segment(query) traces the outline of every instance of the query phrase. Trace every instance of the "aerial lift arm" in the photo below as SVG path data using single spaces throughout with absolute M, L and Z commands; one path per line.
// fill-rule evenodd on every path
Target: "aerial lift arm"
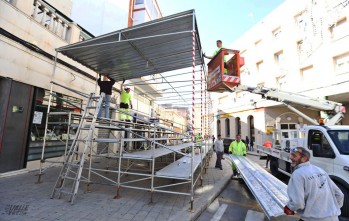
M 336 124 L 342 119 L 345 112 L 345 107 L 340 103 L 324 100 L 317 99 L 294 93 L 263 87 L 252 87 L 243 85 L 239 85 L 234 88 L 234 92 L 241 91 L 247 91 L 251 93 L 258 94 L 262 95 L 262 97 L 268 100 L 272 100 L 283 103 L 287 107 L 299 115 L 316 125 L 320 124 L 318 122 L 292 106 L 293 105 L 299 105 L 305 108 L 320 111 L 324 111 L 328 113 L 330 117 L 327 120 L 325 124 L 327 126 Z

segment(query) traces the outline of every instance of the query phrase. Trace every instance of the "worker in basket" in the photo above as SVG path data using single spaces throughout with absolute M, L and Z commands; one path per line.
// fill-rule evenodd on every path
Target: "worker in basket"
M 219 53 L 220 50 L 224 48 L 222 46 L 222 42 L 221 40 L 217 40 L 216 42 L 217 48 L 214 52 L 212 56 L 208 56 L 204 53 L 203 52 L 203 57 L 210 59 L 213 59 L 216 54 Z M 224 73 L 227 73 L 227 63 L 226 65 L 227 60 L 227 56 L 225 54 L 224 56 Z

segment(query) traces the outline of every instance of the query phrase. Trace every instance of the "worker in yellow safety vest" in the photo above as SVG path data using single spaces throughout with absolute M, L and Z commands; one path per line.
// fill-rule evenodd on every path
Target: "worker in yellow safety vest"
M 235 155 L 242 156 L 246 156 L 246 147 L 245 143 L 241 141 L 241 135 L 237 134 L 239 135 L 236 135 L 236 140 L 231 143 L 229 147 L 229 153 Z M 236 167 L 233 162 L 232 164 L 233 176 L 235 176 L 237 175 L 237 171 Z
M 202 139 L 201 135 L 199 132 L 197 135 L 196 133 L 195 140 L 197 143 L 201 143 Z
M 121 95 L 120 100 L 120 111 L 121 109 L 120 116 L 120 120 L 125 120 L 130 122 L 131 120 L 131 113 L 130 109 L 132 109 L 132 102 L 130 92 L 130 88 L 128 87 L 123 88 L 125 81 L 124 79 L 120 86 Z
M 222 47 L 222 42 L 221 40 L 217 40 L 216 43 L 217 48 L 214 52 L 212 56 L 209 56 L 204 53 L 203 52 L 203 57 L 210 59 L 213 59 L 218 52 L 222 49 L 224 49 L 223 45 Z M 228 56 L 224 55 L 224 73 L 227 73 L 227 57 Z
M 212 58 L 222 49 L 224 49 L 223 45 L 222 47 L 222 42 L 221 40 L 217 40 L 216 42 L 217 48 L 214 52 L 212 56 L 209 56 L 204 53 L 203 52 L 203 57 L 210 59 L 214 59 Z M 226 57 L 228 56 L 224 55 L 224 63 L 226 63 L 227 59 Z

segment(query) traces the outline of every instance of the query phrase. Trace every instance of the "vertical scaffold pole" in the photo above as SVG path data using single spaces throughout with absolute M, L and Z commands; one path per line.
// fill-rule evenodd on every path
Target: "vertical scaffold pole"
M 43 164 L 45 160 L 44 159 L 44 155 L 46 143 L 46 139 L 48 126 L 48 121 L 50 110 L 52 97 L 53 87 L 53 82 L 55 75 L 57 63 L 57 60 L 58 52 L 56 51 L 53 68 L 50 85 L 50 93 L 48 105 L 46 116 L 46 120 L 45 127 L 43 143 L 42 150 L 41 158 L 40 163 L 40 167 L 39 172 L 38 179 L 37 183 L 41 183 L 41 177 L 43 173 Z
M 195 132 L 195 124 L 194 126 L 195 120 L 195 18 L 193 13 L 193 22 L 192 41 L 192 74 L 193 72 L 192 81 L 192 90 L 193 88 L 192 97 L 192 129 L 193 133 L 192 137 L 193 141 L 191 157 L 191 208 L 189 209 L 193 210 L 194 190 L 194 181 L 193 166 L 194 150 L 195 146 L 194 142 Z
M 208 139 L 206 143 L 207 145 L 208 143 L 208 142 L 210 139 L 208 131 L 207 116 L 208 118 L 207 111 L 207 84 L 206 82 L 208 81 L 205 81 L 205 90 L 204 105 L 204 122 L 205 134 L 207 134 L 207 139 Z
M 204 148 L 204 153 L 202 153 L 202 142 L 206 142 L 204 133 L 203 132 L 203 74 L 202 65 L 200 69 L 201 79 L 201 98 L 201 105 L 200 110 L 201 116 L 200 114 L 201 124 L 201 141 L 199 149 L 200 150 L 201 160 L 201 169 L 200 173 L 201 187 L 203 184 L 203 179 L 202 174 L 204 163 L 204 154 L 206 150 L 206 148 Z M 204 140 L 202 141 L 202 138 L 204 138 Z
M 205 83 L 205 130 L 208 136 L 207 139 L 208 137 L 207 143 L 206 141 L 207 147 L 206 146 L 207 153 L 210 155 L 207 158 L 205 166 L 205 173 L 207 173 L 207 169 L 209 165 L 211 157 L 211 153 L 212 152 L 208 153 L 212 147 L 212 146 L 213 145 L 209 146 L 210 145 L 209 141 L 210 142 L 212 136 L 209 129 L 210 125 L 208 120 L 209 120 L 208 104 L 207 93 L 207 83 Z M 205 78 L 206 81 L 204 82 L 207 82 L 207 79 Z
M 121 160 L 122 162 L 123 151 L 124 149 L 123 148 L 124 140 L 122 139 L 120 139 L 119 152 L 118 170 L 117 183 L 117 188 L 116 186 L 117 192 L 115 197 L 114 195 L 114 199 L 116 199 L 120 197 L 121 180 L 121 168 L 122 164 Z
M 154 132 L 153 137 L 154 135 L 153 141 L 151 145 L 152 151 L 152 163 L 151 167 L 152 165 L 151 174 L 151 192 L 150 203 L 153 203 L 154 188 L 154 184 L 155 168 L 155 147 L 156 137 L 157 127 L 158 125 L 155 120 L 154 123 L 154 127 L 153 134 Z
M 203 136 L 203 109 L 202 111 L 203 105 L 203 77 L 202 66 L 201 69 L 201 86 L 200 84 L 201 88 L 200 95 L 201 104 L 200 108 L 201 114 L 200 118 L 201 116 L 201 136 Z

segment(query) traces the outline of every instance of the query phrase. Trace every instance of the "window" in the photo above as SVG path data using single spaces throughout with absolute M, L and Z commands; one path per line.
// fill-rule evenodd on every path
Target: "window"
M 283 123 L 281 124 L 280 125 L 282 130 L 292 130 L 296 129 L 296 124 L 292 123 L 289 124 Z
M 272 32 L 272 33 L 274 37 L 276 40 L 280 39 L 282 32 L 280 27 L 276 29 Z
M 249 131 L 248 135 L 250 138 L 250 140 L 251 142 L 255 140 L 255 133 L 254 122 L 254 118 L 253 116 L 249 116 L 248 119 L 249 127 Z
M 282 132 L 282 138 L 289 138 L 289 136 L 288 132 Z
M 278 76 L 283 75 L 285 71 L 285 67 L 284 56 L 283 51 L 280 51 L 274 54 L 274 58 L 276 70 L 276 75 Z
M 144 4 L 144 0 L 136 0 L 135 3 L 135 5 L 142 4 Z
M 301 40 L 297 42 L 297 50 L 300 55 L 304 50 L 304 45 L 302 40 Z
M 295 23 L 298 28 L 302 31 L 305 31 L 306 29 L 307 22 L 306 21 L 306 11 L 304 11 L 294 17 L 295 19 Z
M 336 74 L 341 74 L 348 73 L 349 71 L 349 53 L 347 53 L 345 54 L 334 58 L 334 60 L 335 70 Z
M 255 46 L 256 48 L 260 46 L 262 41 L 260 40 L 259 40 L 255 42 Z
M 315 130 L 311 130 L 309 131 L 308 140 L 308 148 L 313 151 L 313 155 L 314 157 L 331 158 L 335 158 L 335 155 L 330 144 L 329 143 L 327 139 L 321 131 Z
M 225 135 L 226 137 L 230 137 L 230 120 L 227 118 L 225 121 Z
M 329 130 L 328 132 L 332 140 L 335 144 L 337 148 L 341 154 L 349 155 L 349 131 L 347 130 Z
M 294 139 L 298 138 L 298 134 L 296 128 L 296 124 L 294 123 L 282 123 L 281 125 L 280 123 L 281 133 L 281 137 L 284 139 Z
M 298 54 L 300 58 L 304 58 L 306 56 L 310 53 L 312 52 L 308 49 L 312 49 L 308 47 L 307 49 L 307 44 L 302 40 L 301 40 L 297 42 L 297 48 Z
M 44 158 L 48 158 L 61 156 L 64 154 L 66 145 L 72 145 L 72 140 L 75 136 L 76 128 L 68 126 L 69 118 L 68 112 L 80 113 L 82 106 L 82 100 L 59 93 L 53 92 L 50 109 L 51 112 L 59 112 L 64 114 L 59 114 L 49 115 L 48 121 L 50 122 L 47 128 L 45 153 Z M 41 159 L 41 150 L 45 133 L 46 117 L 49 100 L 50 91 L 40 88 L 35 88 L 35 102 L 32 125 L 31 127 L 29 147 L 27 160 L 29 161 Z M 72 114 L 70 120 L 73 123 L 79 123 L 81 118 L 77 115 Z
M 264 74 L 265 65 L 264 65 L 263 61 L 261 61 L 256 64 L 257 65 L 257 69 L 259 74 Z
M 336 22 L 335 25 L 331 27 L 332 35 L 333 38 L 336 39 L 340 38 L 348 34 L 349 32 L 349 27 L 346 16 Z
M 301 40 L 297 42 L 297 48 L 299 56 L 300 61 L 302 61 L 309 57 L 312 53 L 312 47 L 313 49 L 312 42 L 308 40 L 306 41 Z
M 258 76 L 256 76 L 256 82 L 260 85 L 265 84 L 266 78 L 266 66 L 263 61 L 259 61 L 256 65 L 257 66 L 257 70 Z
M 220 120 L 217 120 L 217 135 L 221 134 L 221 124 Z
M 304 82 L 313 82 L 314 80 L 314 75 L 313 66 L 309 66 L 309 67 L 302 69 L 301 70 L 301 78 L 303 81 Z
M 287 83 L 287 79 L 286 75 L 283 75 L 276 77 L 276 82 L 277 86 L 279 89 L 283 88 L 286 84 Z
M 255 49 L 256 51 L 260 51 L 261 49 L 261 44 L 262 46 L 261 42 L 263 41 L 259 40 L 255 42 Z
M 279 65 L 279 68 L 283 66 L 284 64 L 284 56 L 283 51 L 281 51 L 274 54 L 274 56 L 275 62 L 278 67 Z
M 263 55 L 263 53 L 262 40 L 259 40 L 254 43 L 255 46 L 253 52 L 257 57 L 262 57 Z
M 236 135 L 240 134 L 241 136 L 241 122 L 239 117 L 235 118 L 235 127 Z

